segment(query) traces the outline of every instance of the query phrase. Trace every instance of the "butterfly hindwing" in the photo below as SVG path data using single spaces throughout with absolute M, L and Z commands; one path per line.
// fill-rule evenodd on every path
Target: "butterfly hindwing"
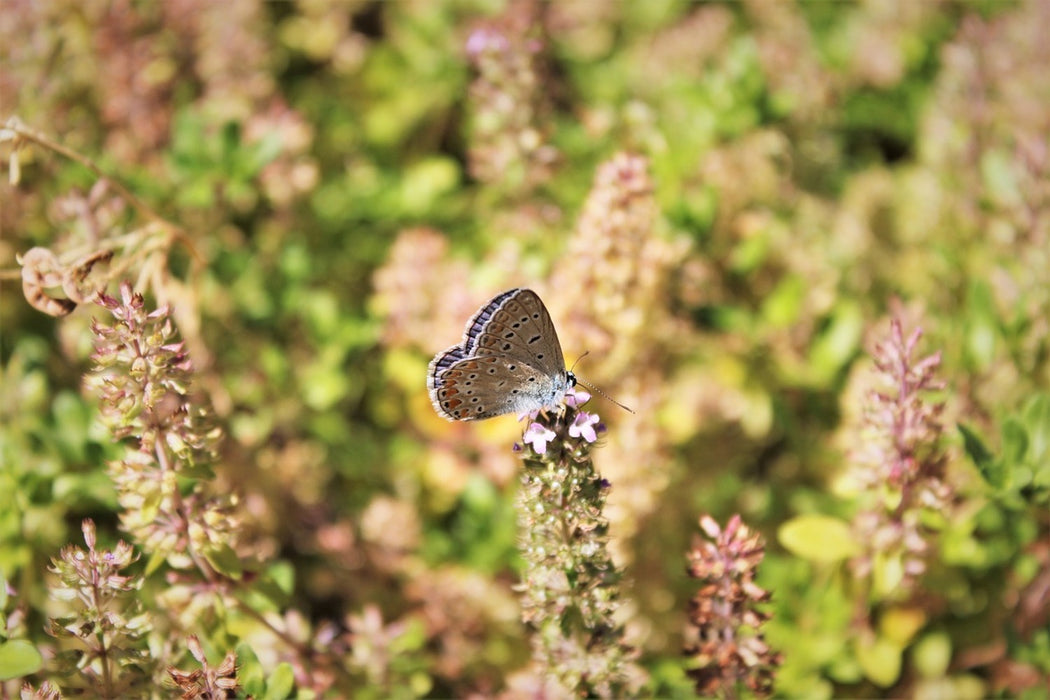
M 444 371 L 465 358 L 463 347 L 459 345 L 449 348 L 443 352 L 436 355 L 429 364 L 427 377 L 428 381 L 428 387 L 432 392 L 438 385 L 440 376 Z
M 478 310 L 466 325 L 464 333 L 462 346 L 467 355 L 473 354 L 473 347 L 478 336 L 483 333 L 485 329 L 507 300 L 525 290 L 515 288 L 502 293 L 493 298 Z
M 513 412 L 522 412 L 549 404 L 563 394 L 566 387 L 564 379 L 544 375 L 526 364 L 492 355 L 463 359 L 441 372 L 431 392 L 431 399 L 438 413 L 451 420 L 471 420 L 482 419 Z

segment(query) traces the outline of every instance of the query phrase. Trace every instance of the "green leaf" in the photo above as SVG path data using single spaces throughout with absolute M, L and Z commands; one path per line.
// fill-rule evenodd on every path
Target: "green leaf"
M 153 521 L 157 518 L 164 495 L 160 488 L 152 488 L 144 495 L 140 510 L 140 519 L 143 521 Z
M 280 583 L 267 573 L 262 575 L 252 583 L 251 589 L 252 597 L 250 604 L 252 608 L 258 610 L 262 608 L 274 611 L 280 610 L 288 604 L 289 594 Z
M 0 644 L 0 680 L 8 680 L 22 677 L 39 671 L 43 666 L 43 657 L 34 645 L 25 640 L 17 639 Z
M 888 687 L 899 679 L 902 662 L 902 649 L 897 645 L 879 636 L 872 644 L 858 643 L 855 648 L 856 657 L 867 678 L 875 684 L 883 688 Z
M 274 582 L 287 597 L 293 592 L 295 583 L 295 569 L 288 561 L 278 561 L 269 566 L 267 570 L 266 577 Z
M 796 517 L 784 523 L 778 531 L 778 541 L 787 549 L 798 556 L 811 561 L 833 563 L 854 556 L 860 551 L 860 547 L 847 523 L 837 518 L 814 514 Z
M 266 687 L 265 677 L 263 668 L 251 645 L 245 642 L 240 642 L 235 649 L 237 661 L 237 679 L 245 694 L 250 697 L 263 697 Z
M 263 137 L 255 144 L 250 156 L 249 166 L 253 174 L 257 173 L 274 160 L 280 155 L 283 149 L 283 145 L 281 137 L 279 133 L 275 131 L 270 131 L 263 135 Z
M 412 165 L 406 170 L 400 185 L 400 198 L 403 209 L 407 212 L 419 215 L 431 210 L 439 198 L 454 190 L 460 179 L 459 169 L 451 159 L 443 158 L 429 158 Z
M 762 315 L 769 324 L 779 328 L 787 327 L 797 322 L 809 285 L 801 275 L 794 275 L 783 278 L 762 303 Z
M 963 438 L 965 451 L 977 467 L 985 481 L 994 488 L 1000 489 L 1004 487 L 1006 478 L 1003 462 L 1000 460 L 996 460 L 976 431 L 963 424 L 959 424 L 958 428 Z
M 166 548 L 165 550 L 155 550 L 151 555 L 144 571 L 144 576 L 149 576 L 157 570 L 161 565 L 165 563 L 168 552 Z
M 904 576 L 904 568 L 900 553 L 891 554 L 884 552 L 876 552 L 872 558 L 872 571 L 871 575 L 872 585 L 872 596 L 876 599 L 884 599 L 892 597 L 898 591 Z
M 1000 335 L 999 317 L 989 285 L 982 282 L 975 282 L 969 289 L 966 306 L 967 310 L 965 338 L 965 348 L 968 357 L 977 369 L 986 370 L 995 360 L 996 348 Z
M 395 655 L 401 655 L 407 652 L 417 651 L 423 648 L 427 641 L 427 635 L 426 628 L 422 620 L 418 618 L 409 618 L 406 622 L 401 633 L 390 642 L 389 648 L 391 653 Z
M 1014 170 L 1014 156 L 1002 149 L 989 148 L 983 155 L 980 161 L 980 168 L 982 179 L 987 195 L 997 204 L 1003 206 L 1020 206 L 1023 201 L 1017 175 Z
M 1002 426 L 1003 460 L 1007 469 L 1011 470 L 1015 469 L 1025 461 L 1029 448 L 1029 439 L 1028 432 L 1022 422 L 1013 417 L 1005 419 Z
M 765 260 L 769 252 L 770 245 L 768 231 L 757 231 L 740 241 L 729 256 L 729 266 L 732 272 L 741 275 L 745 275 L 760 266 Z
M 859 304 L 852 302 L 844 301 L 839 303 L 830 318 L 827 327 L 814 341 L 810 351 L 810 363 L 823 382 L 833 377 L 858 351 L 865 326 L 865 319 Z
M 284 700 L 292 696 L 292 692 L 294 688 L 294 674 L 291 665 L 285 662 L 278 665 L 274 671 L 267 680 L 265 694 L 261 697 L 265 700 Z
M 1028 434 L 1028 459 L 1033 461 L 1038 466 L 1050 459 L 1050 396 L 1044 395 L 1039 395 L 1030 400 L 1023 410 L 1022 419 Z
M 926 635 L 916 643 L 912 651 L 913 665 L 921 676 L 932 679 L 943 677 L 947 671 L 951 660 L 952 652 L 952 642 L 950 636 L 942 632 L 938 632 Z
M 234 579 L 240 579 L 243 574 L 243 566 L 241 561 L 233 549 L 223 543 L 209 550 L 204 552 L 204 556 L 213 567 L 220 573 Z

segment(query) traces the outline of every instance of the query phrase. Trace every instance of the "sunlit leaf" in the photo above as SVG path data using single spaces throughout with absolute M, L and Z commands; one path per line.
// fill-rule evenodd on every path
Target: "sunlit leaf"
M 0 680 L 6 680 L 18 678 L 37 672 L 43 667 L 43 657 L 34 645 L 25 640 L 15 639 L 0 643 Z
M 798 556 L 814 561 L 832 563 L 854 556 L 860 551 L 860 547 L 847 523 L 834 517 L 819 515 L 802 515 L 786 522 L 778 529 L 778 541 L 786 548 Z

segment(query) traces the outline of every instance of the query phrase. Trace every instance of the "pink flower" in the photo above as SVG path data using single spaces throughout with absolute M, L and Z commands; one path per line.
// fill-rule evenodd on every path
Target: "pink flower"
M 573 387 L 566 391 L 565 396 L 565 403 L 572 408 L 578 408 L 588 402 L 591 398 L 591 394 L 584 390 L 577 387 Z
M 599 421 L 599 417 L 595 414 L 586 413 L 581 411 L 576 416 L 573 422 L 568 428 L 569 436 L 576 438 L 582 437 L 589 443 L 595 442 L 597 438 L 597 434 L 596 427 Z
M 531 445 L 534 451 L 538 454 L 543 454 L 546 452 L 547 444 L 557 437 L 555 433 L 539 423 L 533 422 L 526 431 L 523 437 L 523 442 Z

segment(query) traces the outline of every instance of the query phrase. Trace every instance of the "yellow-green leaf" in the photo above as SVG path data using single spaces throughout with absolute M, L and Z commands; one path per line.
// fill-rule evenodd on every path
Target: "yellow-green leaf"
M 942 632 L 938 632 L 925 635 L 916 644 L 912 651 L 913 664 L 918 673 L 926 679 L 942 678 L 948 669 L 952 654 L 952 642 L 949 636 Z
M 239 579 L 243 574 L 243 565 L 236 553 L 229 546 L 222 544 L 204 552 L 204 556 L 213 567 L 220 573 L 234 579 Z
M 858 643 L 855 648 L 856 657 L 867 678 L 873 683 L 883 688 L 888 687 L 897 681 L 900 675 L 902 651 L 901 647 L 885 638 L 879 637 L 869 644 L 863 643 Z
M 915 607 L 890 607 L 880 616 L 878 628 L 880 635 L 904 648 L 909 644 L 917 632 L 925 625 L 927 617 L 925 612 L 921 608 Z
M 854 556 L 860 551 L 860 547 L 847 523 L 837 518 L 816 514 L 797 516 L 783 524 L 778 531 L 778 540 L 787 549 L 798 556 L 813 561 L 832 563 Z
M 15 639 L 0 644 L 0 680 L 7 680 L 22 677 L 39 671 L 43 665 L 43 658 L 34 645 L 25 640 Z

